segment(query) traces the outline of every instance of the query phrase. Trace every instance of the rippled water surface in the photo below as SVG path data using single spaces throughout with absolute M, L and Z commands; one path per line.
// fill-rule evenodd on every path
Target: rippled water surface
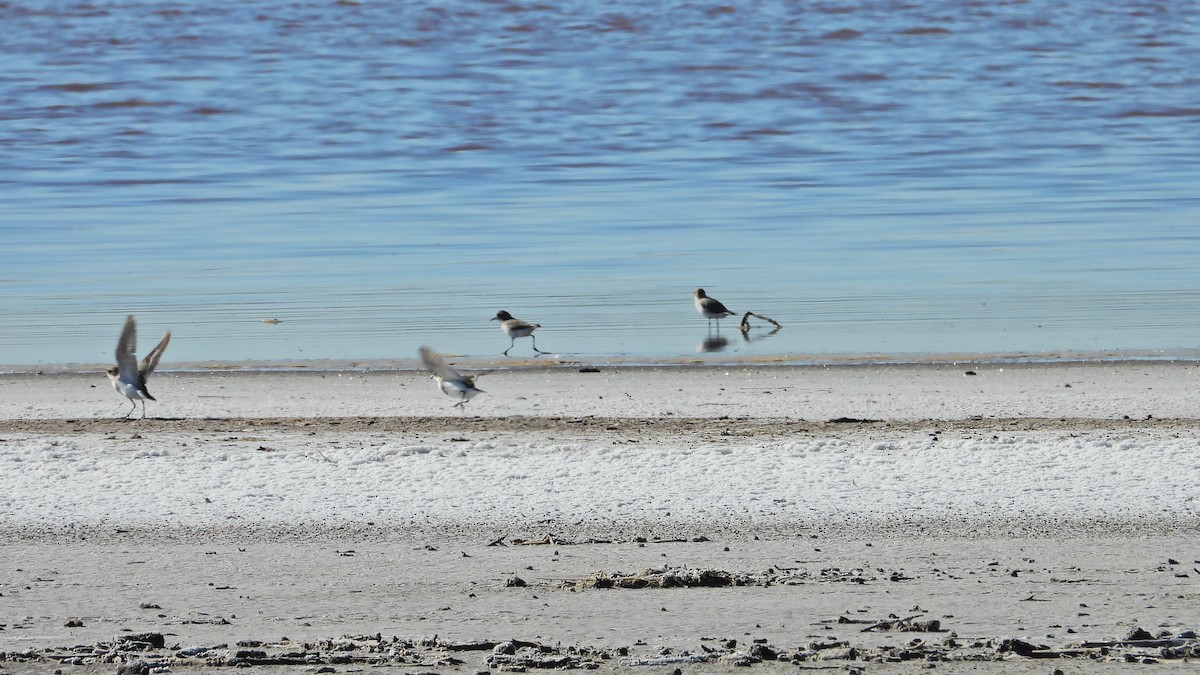
M 419 343 L 467 355 L 498 355 L 509 343 L 489 319 L 499 308 L 541 323 L 538 347 L 567 354 L 675 357 L 711 347 L 729 355 L 996 353 L 1188 350 L 1200 335 L 1200 14 L 1192 3 L 1030 2 L 605 2 L 239 2 L 0 2 L 0 299 L 0 363 L 107 362 L 125 313 L 138 315 L 144 350 L 169 326 L 176 334 L 166 361 L 412 357 Z M 746 343 L 726 319 L 721 341 L 710 341 L 690 299 L 698 285 L 736 310 L 768 315 L 785 325 L 777 334 Z

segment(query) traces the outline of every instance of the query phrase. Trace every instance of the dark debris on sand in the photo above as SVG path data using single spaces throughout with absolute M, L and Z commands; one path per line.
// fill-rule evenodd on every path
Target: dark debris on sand
M 860 568 L 843 569 L 836 567 L 825 567 L 815 571 L 799 568 L 772 567 L 760 572 L 733 572 L 722 570 L 664 566 L 631 573 L 616 572 L 612 573 L 599 572 L 581 579 L 566 580 L 558 582 L 562 587 L 573 590 L 618 588 L 625 589 L 664 588 L 678 588 L 795 585 L 809 583 L 848 583 L 863 584 L 883 580 L 898 582 L 912 579 L 901 571 L 867 570 Z
M 233 645 L 167 647 L 162 633 L 130 635 L 94 644 L 0 653 L 0 663 L 43 663 L 76 666 L 114 665 L 117 675 L 147 675 L 176 668 L 216 668 L 270 666 L 401 666 L 425 668 L 482 667 L 497 671 L 522 672 L 534 669 L 596 669 L 605 666 L 667 666 L 692 663 L 711 663 L 746 666 L 767 662 L 826 662 L 889 663 L 910 661 L 925 662 L 978 662 L 1016 659 L 1075 658 L 1109 662 L 1145 663 L 1200 658 L 1200 641 L 1194 631 L 1152 634 L 1136 628 L 1125 638 L 1052 647 L 1010 638 L 960 640 L 953 635 L 938 640 L 912 639 L 893 646 L 856 646 L 847 641 L 832 640 L 788 648 L 771 645 L 762 639 L 740 646 L 737 640 L 703 638 L 697 651 L 652 650 L 641 643 L 644 653 L 630 647 L 608 648 L 554 645 L 518 640 L 455 643 L 433 638 L 413 640 L 376 635 L 358 635 L 305 643 L 246 640 Z
M 1093 431 L 1099 422 L 1093 418 L 1039 418 L 1035 417 L 902 420 L 880 420 L 843 416 L 825 420 L 805 420 L 793 418 L 709 417 L 515 416 L 454 419 L 453 428 L 459 433 L 531 432 L 536 433 L 585 433 L 598 436 L 615 435 L 623 438 L 633 434 L 715 437 L 743 436 L 760 438 L 793 437 L 799 434 L 822 436 L 842 434 L 848 427 L 881 432 L 909 432 L 939 429 L 944 432 L 1021 431 Z M 329 432 L 347 433 L 365 431 L 374 433 L 441 434 L 447 430 L 447 418 L 435 416 L 399 416 L 393 417 L 312 417 L 146 419 L 136 422 L 139 432 L 182 432 L 198 434 L 237 434 L 252 429 L 256 431 Z M 120 419 L 38 419 L 0 420 L 0 431 L 8 433 L 41 434 L 127 432 L 129 421 Z M 1161 419 L 1149 416 L 1144 418 L 1106 419 L 1102 426 L 1111 429 L 1192 429 L 1197 425 L 1194 419 Z

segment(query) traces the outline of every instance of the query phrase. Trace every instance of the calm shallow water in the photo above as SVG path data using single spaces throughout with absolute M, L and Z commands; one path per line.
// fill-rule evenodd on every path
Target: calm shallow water
M 699 285 L 734 309 L 772 316 L 786 327 L 767 339 L 744 343 L 727 319 L 723 355 L 1129 352 L 1187 353 L 1200 333 L 1200 75 L 1200 18 L 1188 3 L 1026 2 L 682 3 L 650 7 L 621 0 L 607 3 L 423 2 L 45 2 L 0 4 L 0 244 L 0 363 L 107 362 L 125 313 L 138 315 L 143 352 L 169 327 L 175 332 L 167 361 L 412 358 L 419 344 L 468 355 L 498 355 L 509 343 L 489 318 L 500 308 L 541 324 L 539 347 L 568 354 L 671 357 L 695 353 L 707 335 L 689 295 Z

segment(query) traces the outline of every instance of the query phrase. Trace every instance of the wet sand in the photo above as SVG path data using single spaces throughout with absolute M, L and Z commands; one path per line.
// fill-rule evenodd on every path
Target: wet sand
M 485 372 L 478 385 L 487 392 L 468 403 L 465 417 L 492 417 L 751 418 L 823 421 L 844 417 L 893 421 L 1027 418 L 1050 419 L 1195 418 L 1200 410 L 1200 366 L 1194 363 L 1150 362 L 1014 364 L 952 364 L 808 366 L 763 366 L 759 365 L 623 367 L 583 364 L 548 365 L 547 359 L 460 362 L 450 359 L 469 373 Z M 150 381 L 151 392 L 160 400 L 149 403 L 149 416 L 179 419 L 309 417 L 462 417 L 422 370 L 329 371 L 170 371 L 167 363 Z M 91 372 L 18 373 L 0 376 L 0 419 L 110 419 L 123 416 L 130 406 L 113 391 L 98 364 Z

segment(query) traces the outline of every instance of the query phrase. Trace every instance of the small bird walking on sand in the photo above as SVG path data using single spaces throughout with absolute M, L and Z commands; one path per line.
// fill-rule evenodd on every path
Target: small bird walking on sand
M 697 288 L 694 292 L 694 305 L 698 313 L 707 320 L 711 329 L 713 320 L 717 320 L 717 327 L 719 331 L 719 320 L 735 314 L 719 301 L 713 298 L 707 296 L 706 292 L 701 288 Z
M 145 400 L 157 400 L 147 391 L 147 378 L 156 368 L 171 338 L 171 334 L 169 330 L 157 345 L 139 364 L 136 355 L 136 323 L 133 315 L 128 315 L 115 350 L 117 366 L 108 368 L 106 373 L 116 391 L 130 400 L 132 405 L 132 409 L 125 414 L 126 419 L 137 409 L 136 400 L 142 400 L 142 419 L 146 418 Z
M 429 348 L 423 346 L 418 349 L 421 360 L 425 368 L 431 372 L 441 391 L 448 396 L 461 398 L 453 407 L 462 407 L 465 411 L 465 403 L 478 394 L 485 392 L 475 387 L 475 376 L 469 376 L 461 374 L 455 369 L 445 364 L 443 360 Z
M 536 337 L 532 334 L 536 329 L 540 327 L 540 324 L 532 323 L 515 318 L 508 312 L 504 310 L 500 310 L 491 320 L 497 320 L 501 322 L 501 329 L 506 335 L 510 337 L 510 346 L 503 354 L 508 357 L 508 352 L 512 349 L 515 344 L 515 339 L 519 337 L 531 337 L 534 351 L 541 355 L 547 353 L 540 350 L 536 347 Z

